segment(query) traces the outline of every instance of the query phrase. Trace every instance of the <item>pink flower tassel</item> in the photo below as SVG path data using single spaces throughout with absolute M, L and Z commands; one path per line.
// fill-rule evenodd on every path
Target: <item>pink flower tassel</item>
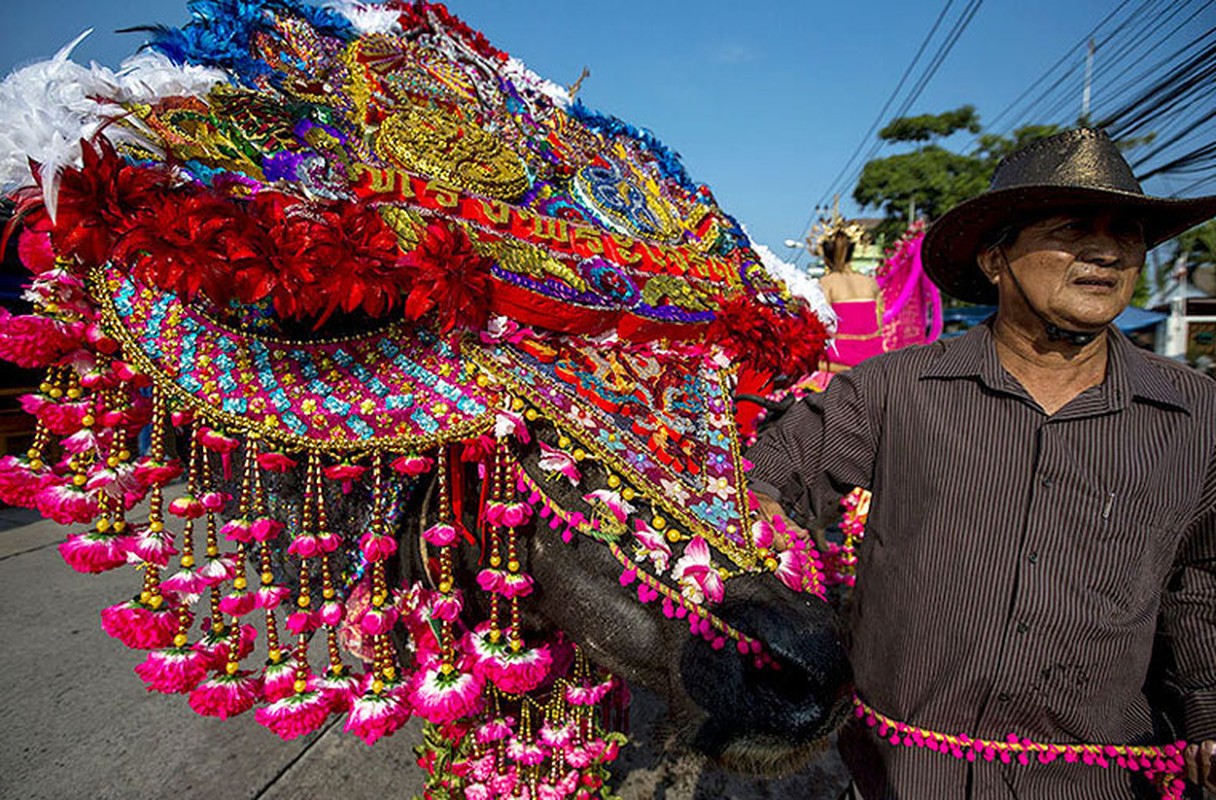
M 44 466 L 35 470 L 29 459 L 11 455 L 0 457 L 0 502 L 10 505 L 25 508 L 36 508 L 38 495 L 54 478 Z
M 120 640 L 129 648 L 149 650 L 169 647 L 174 640 L 178 626 L 178 613 L 166 603 L 154 610 L 135 599 L 103 609 L 101 613 L 102 628 L 109 635 Z
M 204 681 L 191 692 L 189 702 L 192 709 L 201 715 L 216 717 L 222 720 L 241 714 L 250 709 L 259 698 L 259 682 L 246 671 L 239 671 L 232 674 L 221 674 Z
M 49 518 L 62 525 L 89 523 L 97 516 L 99 510 L 97 500 L 94 495 L 69 483 L 65 485 L 53 484 L 45 486 L 36 497 L 36 505 L 43 516 Z
M 256 710 L 255 715 L 256 721 L 269 729 L 284 740 L 291 740 L 315 731 L 321 726 L 332 712 L 330 704 L 320 691 L 308 691 L 301 693 L 295 693 Z
M 348 713 L 357 694 L 360 683 L 360 675 L 348 672 L 336 673 L 331 670 L 316 681 L 316 688 L 323 693 L 332 710 L 336 713 Z
M 206 669 L 198 653 L 190 647 L 172 647 L 149 652 L 145 660 L 134 668 L 138 676 L 145 682 L 148 690 L 167 694 L 184 693 L 193 690 L 206 676 Z
M 344 730 L 355 735 L 369 745 L 383 737 L 391 735 L 403 726 L 411 717 L 411 711 L 400 692 L 386 690 L 379 693 L 368 691 L 354 699 L 351 704 Z
M 129 538 L 127 552 L 129 560 L 149 563 L 163 569 L 169 565 L 170 559 L 179 553 L 172 543 L 172 535 L 163 530 L 158 532 L 146 527 L 139 530 Z
M 464 672 L 449 667 L 447 672 L 442 664 L 433 664 L 417 671 L 410 685 L 410 701 L 416 714 L 435 724 L 451 722 L 480 711 L 484 678 L 474 672 Z
M 288 655 L 275 662 L 268 662 L 263 670 L 261 681 L 263 698 L 269 702 L 275 702 L 295 694 L 295 683 L 297 679 L 297 668 L 295 660 Z
M 70 535 L 58 547 L 59 553 L 67 564 L 74 570 L 81 573 L 96 574 L 117 568 L 127 562 L 127 546 L 129 542 L 126 537 L 110 532 L 89 531 Z

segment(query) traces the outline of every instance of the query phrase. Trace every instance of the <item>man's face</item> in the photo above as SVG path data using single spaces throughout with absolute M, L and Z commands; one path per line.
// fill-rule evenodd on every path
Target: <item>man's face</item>
M 1096 330 L 1111 322 L 1130 302 L 1146 252 L 1143 229 L 1139 219 L 1119 212 L 1078 210 L 1061 213 L 1032 223 L 1021 229 L 1012 244 L 985 252 L 980 258 L 980 265 L 998 286 L 1001 313 L 1034 325 L 1038 321 L 1027 306 L 1027 300 L 1049 321 L 1063 328 L 1077 330 Z M 1025 293 L 1025 299 L 1009 277 L 1009 270 L 1013 271 Z

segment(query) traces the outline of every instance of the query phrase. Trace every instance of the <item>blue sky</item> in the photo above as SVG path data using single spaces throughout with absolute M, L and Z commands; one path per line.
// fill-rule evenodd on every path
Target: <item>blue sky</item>
M 755 238 L 790 258 L 781 241 L 802 235 L 813 208 L 865 135 L 947 0 L 815 0 L 756 0 L 746 3 L 717 0 L 617 0 L 613 3 L 566 0 L 450 0 L 450 9 L 541 75 L 567 85 L 587 66 L 592 71 L 579 96 L 588 106 L 648 128 L 681 155 L 692 179 L 710 184 L 723 207 L 747 225 Z M 989 121 L 1087 35 L 1098 22 L 1120 4 L 1115 0 L 987 0 L 910 113 L 939 112 L 969 102 Z M 0 36 L 0 73 L 48 56 L 88 26 L 96 31 L 77 51 L 76 60 L 115 65 L 142 42 L 139 34 L 115 34 L 117 28 L 152 23 L 180 24 L 187 20 L 184 0 L 59 0 L 53 3 L 11 0 Z M 1097 58 L 1120 62 L 1136 58 L 1135 53 L 1099 53 Z M 1094 107 L 1101 110 L 1104 86 L 1094 85 Z M 1075 83 L 1075 114 L 1080 108 L 1081 81 Z M 998 129 L 1037 119 L 1006 119 Z M 1170 185 L 1148 185 L 1148 190 L 1168 194 Z M 842 203 L 846 213 L 858 211 L 847 195 Z M 1205 28 L 1216 22 L 1211 13 L 1197 22 Z M 950 12 L 951 21 L 965 4 L 959 1 Z M 1079 66 L 1084 54 L 1077 47 L 1072 57 Z

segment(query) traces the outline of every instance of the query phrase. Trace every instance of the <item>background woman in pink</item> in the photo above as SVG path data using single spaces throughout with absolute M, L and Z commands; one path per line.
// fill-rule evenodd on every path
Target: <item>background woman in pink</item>
M 855 246 L 860 243 L 863 231 L 857 223 L 847 223 L 835 210 L 831 219 L 822 221 L 822 233 L 812 243 L 822 257 L 827 272 L 820 281 L 823 292 L 838 319 L 837 331 L 822 369 L 833 373 L 845 370 L 872 356 L 885 352 L 882 327 L 882 304 L 880 287 L 873 277 L 854 271 L 852 264 L 852 256 Z

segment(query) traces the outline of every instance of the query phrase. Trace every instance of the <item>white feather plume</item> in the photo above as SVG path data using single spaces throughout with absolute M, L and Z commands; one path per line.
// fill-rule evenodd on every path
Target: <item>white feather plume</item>
M 352 0 L 329 0 L 322 6 L 343 14 L 357 30 L 364 34 L 373 33 L 393 34 L 402 32 L 399 20 L 401 12 L 384 8 L 375 3 Z
M 805 300 L 819 319 L 831 333 L 835 332 L 837 321 L 835 314 L 829 305 L 818 281 L 802 270 L 778 257 L 765 245 L 752 241 L 750 245 L 760 258 L 765 270 L 771 275 L 783 281 L 792 293 Z
M 52 59 L 32 64 L 9 75 L 0 85 L 0 191 L 5 193 L 35 183 L 29 161 L 40 163 L 44 197 L 49 213 L 55 215 L 59 178 L 66 166 L 80 166 L 80 141 L 93 138 L 106 122 L 125 113 L 120 103 L 149 103 L 171 95 L 203 95 L 226 76 L 223 72 L 201 67 L 176 65 L 159 53 L 145 51 L 125 61 L 117 72 L 93 63 L 87 68 L 70 60 L 71 51 L 92 31 L 87 30 L 55 54 Z M 112 125 L 103 134 L 114 141 L 135 135 Z
M 502 72 L 519 89 L 531 90 L 549 97 L 558 107 L 565 108 L 571 104 L 572 100 L 566 87 L 548 80 L 540 76 L 527 67 L 523 62 L 513 57 L 509 57 L 507 61 L 502 67 Z

